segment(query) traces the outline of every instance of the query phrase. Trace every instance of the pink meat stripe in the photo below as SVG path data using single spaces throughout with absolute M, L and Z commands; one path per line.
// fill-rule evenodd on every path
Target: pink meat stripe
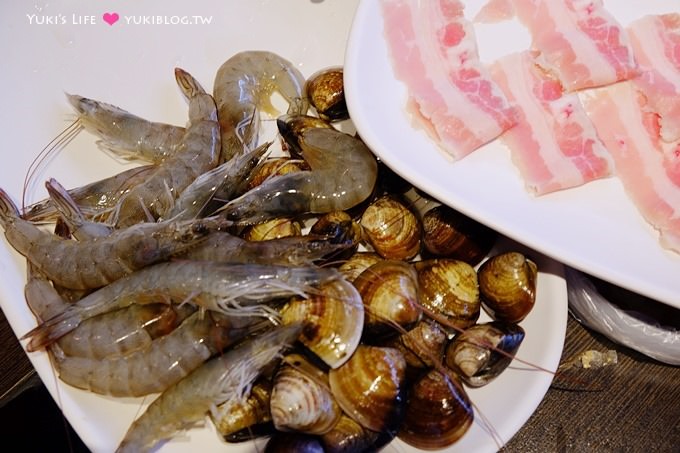
M 606 85 L 619 81 L 627 80 L 637 75 L 637 67 L 627 34 L 623 28 L 604 7 L 601 0 L 513 0 L 516 15 L 528 29 L 532 37 L 533 49 L 541 51 L 541 63 L 558 74 L 566 90 L 570 91 Z
M 440 147 L 455 159 L 460 159 L 481 146 L 491 141 L 516 124 L 516 112 L 490 77 L 487 69 L 480 62 L 472 24 L 464 18 L 463 5 L 459 0 L 380 0 L 384 22 L 384 31 L 396 77 L 405 83 L 409 98 L 407 106 L 420 126 L 427 131 Z
M 513 162 L 519 170 L 528 191 L 539 195 L 584 184 L 590 181 L 611 175 L 613 166 L 609 154 L 600 140 L 577 95 L 573 93 L 564 93 L 561 84 L 554 76 L 537 65 L 534 53 L 527 51 L 504 56 L 491 66 L 492 77 L 499 84 L 510 101 L 520 109 L 520 120 L 517 126 L 507 131 L 501 138 L 510 149 Z
M 635 57 L 640 67 L 641 74 L 634 79 L 636 87 L 646 96 L 649 110 L 657 114 L 659 118 L 661 138 L 666 142 L 680 141 L 680 13 L 661 15 L 650 15 L 640 18 L 629 25 L 628 30 Z
M 660 234 L 660 244 L 666 248 L 680 253 L 680 186 L 676 185 L 669 177 L 658 138 L 648 126 L 645 112 L 641 109 L 645 99 L 633 88 L 631 83 L 627 82 L 600 89 L 587 100 L 586 107 L 599 135 L 614 158 L 616 169 L 616 175 L 621 181 L 627 194 L 642 215 Z

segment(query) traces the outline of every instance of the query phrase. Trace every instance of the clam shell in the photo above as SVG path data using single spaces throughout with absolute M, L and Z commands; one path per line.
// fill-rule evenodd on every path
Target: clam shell
M 272 386 L 270 379 L 260 379 L 252 386 L 250 394 L 243 403 L 235 405 L 230 402 L 217 407 L 217 410 L 211 411 L 210 415 L 217 432 L 221 435 L 228 441 L 238 441 L 247 440 L 237 433 L 250 431 L 254 426 L 266 424 L 271 421 L 270 404 L 270 399 Z
M 420 320 L 421 314 L 418 296 L 419 292 L 417 275 L 413 266 L 405 262 L 393 260 L 381 260 L 368 268 L 355 279 L 353 283 L 358 290 L 364 303 L 366 312 L 365 329 L 368 333 L 396 333 L 393 324 L 401 326 L 408 329 Z
M 413 384 L 410 390 L 403 421 L 398 434 L 398 438 L 415 447 L 430 450 L 445 448 L 460 439 L 468 430 L 474 419 L 473 410 L 468 396 L 460 383 L 456 382 L 454 377 L 433 369 Z
M 269 440 L 265 446 L 264 453 L 324 453 L 323 445 L 319 439 L 315 436 L 307 434 L 294 432 L 276 432 Z
M 423 245 L 426 251 L 436 257 L 442 257 L 460 260 L 474 266 L 480 263 L 483 258 L 490 252 L 497 238 L 497 232 L 445 205 L 439 205 L 427 211 L 423 216 Z
M 352 282 L 365 270 L 372 265 L 384 259 L 374 252 L 363 251 L 359 251 L 354 253 L 351 257 L 341 265 L 338 269 L 348 281 Z
M 373 451 L 378 448 L 377 444 L 381 438 L 381 434 L 367 429 L 362 426 L 346 415 L 342 415 L 340 419 L 333 429 L 321 436 L 321 439 L 326 453 L 353 453 L 358 452 Z
M 342 413 L 330 391 L 326 373 L 318 369 L 302 356 L 294 354 L 285 357 L 280 368 L 275 375 L 271 395 L 270 403 L 271 417 L 275 427 L 282 431 L 294 431 L 312 434 L 322 434 L 328 432 L 338 421 Z
M 332 126 L 327 120 L 313 116 L 298 114 L 287 114 L 280 116 L 277 120 L 277 126 L 280 134 L 288 147 L 288 151 L 295 159 L 302 158 L 302 147 L 301 138 L 304 132 L 313 128 L 332 128 Z
M 330 121 L 341 120 L 349 118 L 344 92 L 343 67 L 331 67 L 316 72 L 308 79 L 305 87 L 305 91 L 312 105 L 316 110 L 319 116 Z
M 305 165 L 303 162 L 286 157 L 277 157 L 275 158 L 268 159 L 256 167 L 249 177 L 247 188 L 249 190 L 263 183 L 265 180 L 278 175 L 282 175 L 293 172 L 303 171 Z
M 421 235 L 422 229 L 420 221 L 412 211 L 403 203 L 393 196 L 383 196 L 372 202 L 366 209 L 361 217 L 360 223 L 363 229 L 365 239 L 375 252 L 387 259 L 402 260 L 410 260 L 419 253 L 421 246 Z
M 362 230 L 360 225 L 355 221 L 351 217 L 346 211 L 334 211 L 323 215 L 310 227 L 310 235 L 318 235 L 327 237 L 329 241 L 335 244 L 344 244 L 348 248 L 333 256 L 333 260 L 342 260 L 351 257 L 357 250 L 362 239 Z
M 394 347 L 400 350 L 403 354 L 408 366 L 415 368 L 422 368 L 431 367 L 437 364 L 441 363 L 448 340 L 447 334 L 439 324 L 429 319 L 423 319 L 416 326 L 407 332 L 402 334 L 396 339 L 390 343 Z
M 364 306 L 358 291 L 351 283 L 343 279 L 338 279 L 323 285 L 306 299 L 294 299 L 288 302 L 281 310 L 281 316 L 283 324 L 288 324 L 303 320 L 303 328 L 299 341 L 307 347 L 331 368 L 337 368 L 347 361 L 354 352 L 360 341 L 362 335 L 364 323 Z
M 481 265 L 478 271 L 479 286 L 483 309 L 494 319 L 510 323 L 517 323 L 524 319 L 534 306 L 536 296 L 537 270 L 537 265 L 523 254 L 518 252 L 506 252 L 490 258 Z
M 300 222 L 285 218 L 277 218 L 258 224 L 249 226 L 245 228 L 242 234 L 243 238 L 250 241 L 262 241 L 286 237 L 298 236 L 302 236 L 302 227 Z
M 463 261 L 450 259 L 431 259 L 417 262 L 414 265 L 417 272 L 420 294 L 420 302 L 423 307 L 437 315 L 443 317 L 449 327 L 447 329 L 450 333 L 455 333 L 455 329 L 464 329 L 475 324 L 480 317 L 481 305 L 477 273 L 471 265 Z
M 403 412 L 405 384 L 406 362 L 401 352 L 393 348 L 377 347 L 364 345 L 360 345 L 350 359 L 342 366 L 329 372 L 329 381 L 331 390 L 336 400 L 345 413 L 362 426 L 370 430 L 382 433 L 394 429 L 400 422 Z
M 512 361 L 512 357 L 516 352 L 524 339 L 525 333 L 521 326 L 514 324 L 508 324 L 496 322 L 474 325 L 460 334 L 446 347 L 445 364 L 457 373 L 466 384 L 471 387 L 480 387 L 489 383 L 504 371 Z

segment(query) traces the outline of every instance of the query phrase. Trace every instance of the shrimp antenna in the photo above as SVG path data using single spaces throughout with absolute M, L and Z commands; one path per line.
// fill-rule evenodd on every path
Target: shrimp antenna
M 21 210 L 25 213 L 26 205 L 27 192 L 35 183 L 34 179 L 38 174 L 40 169 L 54 153 L 57 153 L 67 146 L 78 134 L 84 128 L 78 119 L 77 119 L 72 122 L 45 146 L 31 163 L 24 178 L 22 193 Z

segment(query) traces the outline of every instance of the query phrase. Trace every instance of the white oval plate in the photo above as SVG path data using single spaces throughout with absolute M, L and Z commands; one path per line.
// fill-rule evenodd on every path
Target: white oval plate
M 595 181 L 580 187 L 538 197 L 528 194 L 518 173 L 510 161 L 508 149 L 496 140 L 457 162 L 451 162 L 423 132 L 414 128 L 405 109 L 406 89 L 404 84 L 395 79 L 383 34 L 383 24 L 378 1 L 365 0 L 360 2 L 350 36 L 345 63 L 345 88 L 349 110 L 363 139 L 383 161 L 399 174 L 434 197 L 509 236 L 564 263 L 605 280 L 673 306 L 680 308 L 680 255 L 660 248 L 657 233 L 647 224 L 627 197 L 617 178 Z M 526 49 L 529 44 L 528 33 L 516 20 L 492 25 L 475 26 L 482 60 L 488 62 L 511 52 Z M 609 0 L 604 4 L 623 26 L 642 15 L 678 11 L 677 0 L 633 0 L 624 2 Z M 473 18 L 484 0 L 466 0 L 466 17 Z
M 322 68 L 342 64 L 357 0 L 254 0 L 206 0 L 198 3 L 181 0 L 121 0 L 107 3 L 67 0 L 29 2 L 14 0 L 0 4 L 0 59 L 3 63 L 3 102 L 0 108 L 3 163 L 0 167 L 0 184 L 16 201 L 20 200 L 24 175 L 38 152 L 74 118 L 63 92 L 75 93 L 117 105 L 148 119 L 181 125 L 186 122 L 186 105 L 174 83 L 173 67 L 183 67 L 210 89 L 218 66 L 235 52 L 250 49 L 269 49 L 296 63 L 306 77 Z M 60 384 L 45 353 L 30 353 L 29 357 L 55 401 L 87 446 L 95 452 L 112 451 L 146 403 L 153 399 L 118 399 L 100 396 Z M 566 288 L 560 264 L 538 256 L 540 270 L 538 301 L 534 312 L 522 323 L 528 335 L 517 356 L 551 371 L 557 367 L 564 340 L 567 311 Z M 552 381 L 549 372 L 522 369 L 523 365 L 512 368 L 487 388 L 472 392 L 475 403 L 503 442 L 508 440 L 534 411 Z M 30 202 L 47 196 L 42 184 L 49 176 L 72 188 L 128 168 L 96 149 L 94 136 L 82 133 L 44 167 L 28 191 Z M 0 306 L 18 337 L 36 325 L 24 301 L 25 261 L 2 240 L 0 251 Z M 223 451 L 225 447 L 209 425 L 191 430 L 160 448 L 163 452 L 196 451 Z M 498 447 L 490 434 L 477 424 L 453 450 L 496 451 Z M 228 451 L 261 451 L 262 444 L 229 445 Z M 210 19 L 210 24 L 165 24 L 185 17 L 200 21 Z M 103 21 L 103 13 L 118 13 L 119 21 L 110 26 Z M 415 451 L 396 441 L 387 448 L 392 451 Z

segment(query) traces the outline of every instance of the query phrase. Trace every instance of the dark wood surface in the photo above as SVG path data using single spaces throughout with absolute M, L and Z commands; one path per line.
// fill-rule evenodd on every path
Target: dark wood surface
M 605 338 L 586 329 L 570 317 L 560 371 L 539 407 L 523 428 L 511 439 L 503 450 L 507 452 L 680 452 L 680 368 L 662 364 L 634 351 L 615 344 Z M 0 424 L 4 438 L 21 435 L 24 442 L 36 428 L 42 442 L 49 442 L 50 451 L 80 451 L 81 446 L 38 379 L 28 359 L 2 314 L 0 314 L 0 396 Z M 575 357 L 590 349 L 603 352 L 613 350 L 617 352 L 618 363 L 597 369 L 586 369 L 569 366 Z M 48 417 L 41 430 L 35 427 L 40 418 Z M 46 428 L 50 429 L 57 434 L 46 435 Z

